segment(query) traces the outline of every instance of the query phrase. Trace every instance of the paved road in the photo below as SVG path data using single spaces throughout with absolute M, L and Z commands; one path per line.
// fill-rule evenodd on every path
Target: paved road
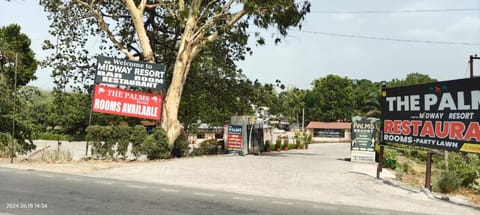
M 368 214 L 405 214 L 400 212 L 359 207 L 345 206 L 275 198 L 271 198 L 189 188 L 177 186 L 96 178 L 47 172 L 0 168 L 0 214 Z

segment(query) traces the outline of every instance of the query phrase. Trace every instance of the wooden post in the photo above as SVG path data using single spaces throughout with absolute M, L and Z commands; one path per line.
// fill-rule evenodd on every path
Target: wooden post
M 429 151 L 427 154 L 427 163 L 426 167 L 425 182 L 425 186 L 423 186 L 431 191 L 432 191 L 431 180 L 431 165 L 432 155 L 433 153 Z
M 382 144 L 380 147 L 379 155 L 379 159 L 377 168 L 377 172 L 376 176 L 378 180 L 380 177 L 380 173 L 382 172 L 383 164 L 384 151 L 384 147 Z

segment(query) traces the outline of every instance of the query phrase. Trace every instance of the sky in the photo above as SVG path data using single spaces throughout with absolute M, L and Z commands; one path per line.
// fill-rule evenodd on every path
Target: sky
M 274 31 L 263 32 L 268 40 L 266 46 L 255 46 L 252 40 L 253 54 L 237 64 L 251 80 L 257 79 L 263 83 L 273 83 L 278 79 L 288 86 L 311 90 L 313 80 L 333 74 L 352 79 L 368 79 L 374 81 L 379 81 L 405 78 L 407 74 L 416 72 L 426 74 L 441 81 L 469 77 L 468 57 L 473 54 L 480 54 L 480 0 L 326 0 L 311 0 L 312 12 L 307 15 L 301 30 L 293 29 L 281 44 L 275 45 L 270 36 Z M 50 38 L 47 15 L 35 0 L 12 1 L 0 1 L 0 26 L 16 23 L 21 25 L 22 29 L 32 40 L 32 47 L 38 59 L 44 59 L 48 54 L 41 50 L 42 41 Z M 30 84 L 49 90 L 54 86 L 50 77 L 51 69 L 47 68 L 37 71 L 38 79 Z M 480 60 L 476 60 L 474 66 L 475 73 L 480 76 Z

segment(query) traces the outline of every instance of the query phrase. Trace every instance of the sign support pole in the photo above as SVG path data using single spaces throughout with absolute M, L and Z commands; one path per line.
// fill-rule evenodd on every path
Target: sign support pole
M 432 155 L 433 153 L 429 151 L 428 151 L 427 155 L 427 159 L 425 179 L 425 186 L 423 186 L 431 191 L 432 191 L 431 180 L 431 167 Z
M 377 168 L 377 172 L 376 176 L 378 180 L 380 177 L 380 173 L 382 172 L 383 164 L 384 151 L 384 147 L 382 144 L 380 147 L 379 155 L 379 159 Z
M 378 180 L 380 178 L 380 174 L 382 171 L 383 166 L 384 148 L 385 141 L 383 136 L 384 128 L 384 113 L 382 110 L 380 118 L 380 132 L 379 130 L 380 136 L 380 149 L 378 159 L 377 173 L 376 176 Z M 380 96 L 385 96 L 386 95 L 386 91 L 387 85 L 386 81 L 382 81 L 381 84 L 381 91 L 382 95 Z
M 91 126 L 93 119 L 93 103 L 95 91 L 95 88 L 97 76 L 97 70 L 95 73 L 94 80 L 91 97 L 91 103 L 89 115 L 88 127 Z M 87 138 L 85 152 L 85 157 L 89 156 L 88 155 L 88 151 L 89 141 Z M 98 57 L 97 59 L 97 65 L 98 63 Z
M 13 162 L 15 155 L 15 129 L 16 113 L 17 87 L 17 83 L 18 57 L 18 53 L 15 54 L 15 59 L 14 78 L 14 94 L 13 111 L 12 130 L 12 137 L 11 154 L 11 158 L 10 163 L 14 164 L 13 163 Z

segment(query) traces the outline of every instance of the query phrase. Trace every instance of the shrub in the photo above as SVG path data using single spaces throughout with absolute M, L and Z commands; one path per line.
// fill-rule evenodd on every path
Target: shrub
M 474 192 L 475 193 L 480 195 L 480 178 L 477 178 L 470 186 L 470 187 Z
M 117 142 L 117 155 L 121 155 L 124 159 L 126 158 L 126 154 L 128 149 L 128 146 L 130 142 L 129 140 L 131 128 L 127 126 L 116 126 L 112 128 L 114 128 L 116 136 L 115 138 Z
M 404 164 L 403 162 L 400 166 L 400 168 L 401 172 L 405 173 L 409 172 L 412 168 L 410 166 L 406 161 Z
M 94 126 L 88 126 L 86 130 L 86 138 L 88 141 L 92 141 L 92 145 L 91 152 L 92 150 L 92 155 L 96 155 L 98 157 L 104 157 L 107 153 L 105 149 L 103 148 L 103 144 L 102 142 L 105 138 L 104 131 L 104 127 L 96 125 L 92 125 Z
M 385 168 L 396 169 L 397 165 L 397 159 L 396 161 L 397 153 L 397 152 L 393 150 L 385 150 L 383 160 Z
M 10 157 L 11 155 L 11 150 L 12 136 L 8 133 L 6 133 L 0 132 L 0 157 Z M 17 152 L 19 154 L 25 154 L 26 152 L 22 146 L 17 140 L 14 140 L 15 148 L 15 152 Z
M 310 134 L 309 134 L 305 136 L 304 137 L 304 143 L 306 146 L 307 148 L 309 144 L 311 144 L 312 139 L 312 135 Z
M 129 140 L 132 144 L 131 153 L 136 157 L 140 156 L 142 145 L 147 136 L 147 132 L 145 127 L 142 125 L 136 125 L 131 129 L 130 134 Z
M 183 131 L 181 134 L 174 143 L 173 149 L 172 152 L 172 157 L 178 157 L 176 158 L 184 157 L 188 151 L 188 147 L 189 143 L 187 139 L 186 135 Z
M 463 155 L 459 153 L 449 153 L 449 170 L 455 172 L 459 179 L 462 186 L 467 187 L 472 183 L 479 177 L 480 169 L 480 160 L 477 154 L 471 154 Z
M 217 141 L 214 139 L 208 139 L 210 140 L 206 140 L 199 144 L 199 147 L 194 149 L 192 152 L 192 155 L 196 156 L 205 155 L 209 155 L 218 154 L 219 152 Z
M 264 151 L 270 151 L 272 146 L 271 145 L 270 140 L 266 140 L 265 143 L 264 147 Z
M 280 149 L 281 149 L 282 145 L 282 140 L 281 139 L 277 139 L 275 145 L 275 150 Z
M 295 148 L 300 148 L 301 140 L 300 138 L 296 138 L 295 141 Z
M 288 150 L 289 146 L 289 140 L 287 139 L 285 139 L 284 138 L 282 147 L 283 149 L 287 148 Z
M 164 130 L 159 128 L 156 128 L 151 135 L 147 136 L 147 137 L 143 143 L 142 150 L 147 156 L 147 158 L 151 160 L 158 159 L 166 159 L 170 157 L 171 149 L 169 144 L 168 143 L 168 138 Z
M 437 181 L 436 185 L 439 191 L 443 193 L 449 193 L 458 190 L 460 186 L 460 181 L 455 172 L 451 171 L 447 172 L 442 172 L 442 173 L 439 177 L 438 181 Z

